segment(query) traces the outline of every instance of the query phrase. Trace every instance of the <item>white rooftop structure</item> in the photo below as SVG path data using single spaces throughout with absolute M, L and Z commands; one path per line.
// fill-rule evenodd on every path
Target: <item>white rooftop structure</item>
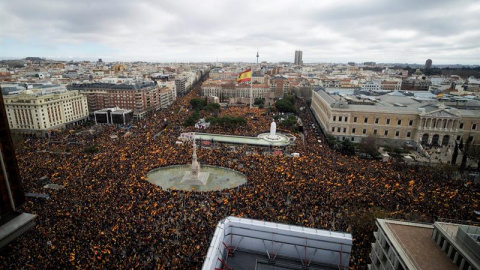
M 300 269 L 308 267 L 308 269 L 348 269 L 352 244 L 352 235 L 347 233 L 329 231 L 250 219 L 233 217 L 228 217 L 218 223 L 205 260 L 202 269 L 207 270 L 230 267 L 234 269 Z

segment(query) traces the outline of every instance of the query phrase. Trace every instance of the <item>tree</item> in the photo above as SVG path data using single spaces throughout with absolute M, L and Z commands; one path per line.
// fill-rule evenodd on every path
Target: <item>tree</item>
M 203 107 L 203 110 L 208 111 L 215 113 L 218 113 L 220 110 L 220 104 L 216 103 L 209 103 L 207 106 Z
M 186 119 L 185 120 L 183 124 L 185 126 L 194 126 L 199 119 L 200 118 L 200 114 L 196 111 Z
M 240 117 L 234 117 L 230 116 L 226 115 L 228 116 L 218 117 L 210 117 L 206 119 L 206 121 L 213 125 L 217 125 L 221 126 L 225 128 L 230 128 L 236 126 L 244 126 L 246 125 L 246 121 L 244 118 Z
M 348 155 L 354 155 L 355 153 L 355 146 L 350 140 L 346 139 L 347 140 L 343 140 L 341 150 L 342 153 Z
M 276 109 L 280 112 L 288 113 L 289 112 L 295 113 L 295 109 L 293 103 L 289 100 L 284 98 L 277 101 L 275 104 Z
M 467 141 L 464 148 L 463 153 L 462 159 L 461 163 L 460 168 L 461 171 L 465 170 L 467 164 L 468 156 L 469 146 L 470 144 L 470 140 L 467 140 Z
M 202 110 L 206 103 L 204 99 L 198 98 L 194 98 L 189 101 L 191 102 L 189 102 L 193 109 L 193 110 L 198 111 Z
M 337 140 L 336 139 L 333 135 L 327 134 L 326 133 L 326 137 L 325 135 L 327 142 L 327 144 L 331 147 L 332 147 L 336 144 Z
M 362 138 L 361 142 L 358 145 L 358 147 L 360 151 L 373 157 L 375 157 L 379 155 L 378 149 L 377 138 L 373 136 L 369 136 Z
M 263 105 L 265 100 L 264 98 L 255 98 L 254 103 L 254 105 Z
M 455 145 L 454 150 L 452 154 L 451 164 L 454 165 L 455 165 L 457 160 L 459 148 L 458 145 L 458 144 L 455 140 Z
M 295 116 L 289 116 L 288 118 L 280 122 L 280 126 L 285 127 L 290 129 L 294 129 L 296 127 L 297 121 Z
M 467 154 L 470 159 L 477 161 L 477 170 L 480 170 L 480 145 L 473 145 L 469 147 Z

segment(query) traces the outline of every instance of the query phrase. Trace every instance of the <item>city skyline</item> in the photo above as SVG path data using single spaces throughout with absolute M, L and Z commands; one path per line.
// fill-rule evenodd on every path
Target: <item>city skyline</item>
M 33 1 L 1 1 L 0 58 L 21 58 L 32 56 L 65 60 L 92 60 L 101 58 L 105 61 L 196 62 L 256 62 L 257 48 L 260 55 L 259 62 L 292 62 L 295 50 L 304 51 L 303 63 L 331 62 L 336 63 L 356 62 L 407 63 L 425 63 L 425 59 L 432 59 L 435 65 L 457 64 L 480 65 L 480 20 L 477 15 L 480 11 L 480 2 L 471 0 L 455 1 L 341 1 L 303 1 L 299 2 L 285 1 L 272 3 L 265 1 L 221 1 L 202 1 L 201 5 L 189 0 L 162 3 L 147 1 L 66 1 L 50 0 L 41 2 Z

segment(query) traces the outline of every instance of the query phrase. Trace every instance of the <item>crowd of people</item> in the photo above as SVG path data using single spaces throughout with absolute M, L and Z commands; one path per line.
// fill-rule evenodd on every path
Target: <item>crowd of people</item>
M 29 198 L 21 210 L 38 215 L 35 227 L 0 251 L 0 268 L 9 269 L 200 269 L 214 231 L 218 222 L 228 216 L 235 216 L 352 233 L 354 242 L 350 263 L 351 269 L 365 269 L 368 263 L 374 227 L 372 215 L 428 222 L 432 222 L 438 217 L 466 220 L 476 220 L 474 211 L 479 209 L 479 187 L 471 183 L 453 180 L 434 168 L 385 163 L 342 155 L 323 144 L 325 140 L 310 129 L 316 123 L 306 104 L 300 99 L 296 105 L 300 116 L 306 130 L 304 140 L 298 138 L 288 151 L 300 153 L 299 158 L 283 155 L 264 155 L 262 149 L 241 145 L 233 151 L 221 144 L 197 149 L 199 163 L 231 168 L 245 174 L 248 182 L 239 188 L 207 192 L 193 192 L 162 189 L 144 180 L 148 171 L 161 166 L 191 163 L 191 144 L 175 144 L 180 133 L 194 131 L 194 127 L 183 127 L 182 123 L 191 113 L 188 101 L 199 93 L 196 89 L 184 97 L 179 98 L 170 110 L 156 112 L 137 122 L 127 131 L 117 126 L 99 126 L 58 133 L 53 139 L 28 139 L 17 153 L 25 190 L 34 193 L 49 193 L 49 200 Z M 221 108 L 220 115 L 241 116 L 247 118 L 247 125 L 226 130 L 213 126 L 202 132 L 255 136 L 269 130 L 272 114 L 265 109 L 241 107 Z M 51 183 L 63 185 L 63 190 L 44 189 L 38 179 L 45 175 Z

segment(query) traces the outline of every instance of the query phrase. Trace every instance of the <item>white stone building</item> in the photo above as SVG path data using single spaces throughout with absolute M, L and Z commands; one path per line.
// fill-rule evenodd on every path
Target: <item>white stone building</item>
M 88 118 L 88 113 L 87 98 L 76 91 L 67 91 L 64 87 L 63 91 L 52 92 L 46 93 L 40 89 L 25 90 L 16 95 L 9 95 L 3 96 L 10 128 L 14 132 L 18 132 L 28 134 L 32 134 L 45 135 L 50 130 L 60 129 L 86 121 Z

